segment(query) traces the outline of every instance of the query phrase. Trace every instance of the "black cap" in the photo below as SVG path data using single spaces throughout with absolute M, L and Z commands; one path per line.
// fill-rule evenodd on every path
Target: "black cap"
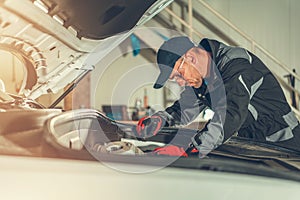
M 171 74 L 175 64 L 177 60 L 183 56 L 188 50 L 196 46 L 194 44 L 188 37 L 184 36 L 178 36 L 180 37 L 176 37 L 169 39 L 170 40 L 164 42 L 159 49 L 157 55 L 157 63 L 160 70 L 160 73 L 153 87 L 156 89 L 163 87 L 165 83 L 168 79 Z

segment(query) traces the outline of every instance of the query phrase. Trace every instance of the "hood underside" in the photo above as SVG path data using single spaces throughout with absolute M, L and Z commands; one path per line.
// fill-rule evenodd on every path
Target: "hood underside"
M 64 26 L 67 27 L 72 26 L 77 32 L 79 38 L 83 37 L 91 39 L 103 39 L 124 31 L 126 31 L 134 27 L 139 20 L 145 12 L 156 0 L 149 0 L 145 1 L 137 0 L 113 0 L 115 1 L 107 0 L 63 0 L 65 1 L 57 0 L 41 0 L 47 6 L 49 15 L 52 16 L 56 15 L 62 20 L 64 21 Z

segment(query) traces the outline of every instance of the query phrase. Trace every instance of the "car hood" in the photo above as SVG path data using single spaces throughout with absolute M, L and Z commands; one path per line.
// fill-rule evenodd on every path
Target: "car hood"
M 0 49 L 10 52 L 20 59 L 26 68 L 25 77 L 18 93 L 34 100 L 43 94 L 51 92 L 55 93 L 73 81 L 87 71 L 93 70 L 94 65 L 97 63 L 131 34 L 136 27 L 141 25 L 151 18 L 169 4 L 173 0 L 149 0 L 145 1 L 135 0 L 117 0 L 113 1 L 107 0 L 37 0 L 2 0 L 0 3 L 0 19 L 1 23 L 0 28 L 1 32 L 0 37 Z M 91 53 L 98 59 L 88 59 Z

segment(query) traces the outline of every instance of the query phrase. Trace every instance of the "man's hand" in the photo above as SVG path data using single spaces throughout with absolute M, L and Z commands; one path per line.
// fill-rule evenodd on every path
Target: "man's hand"
M 167 155 L 169 156 L 188 157 L 188 155 L 185 151 L 183 147 L 179 147 L 174 145 L 167 145 L 163 147 L 159 147 L 155 149 L 154 150 L 153 152 L 157 155 Z
M 136 130 L 139 137 L 141 137 L 145 138 L 150 137 L 156 135 L 159 130 L 164 126 L 165 122 L 162 117 L 161 117 L 157 115 L 153 115 L 151 116 L 147 116 L 140 119 L 136 127 Z

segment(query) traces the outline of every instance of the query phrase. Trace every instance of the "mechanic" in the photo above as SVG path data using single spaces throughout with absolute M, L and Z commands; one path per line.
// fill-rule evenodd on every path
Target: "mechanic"
M 196 46 L 188 37 L 182 36 L 178 36 L 165 41 L 159 49 L 157 55 L 157 62 L 161 73 L 153 87 L 156 89 L 163 87 L 168 79 L 174 79 L 179 85 L 184 87 L 184 91 L 180 94 L 180 98 L 171 106 L 150 116 L 140 119 L 136 128 L 137 132 L 140 137 L 149 137 L 156 134 L 162 127 L 186 125 L 194 120 L 204 109 L 209 108 L 214 111 L 214 115 L 204 128 L 191 137 L 191 145 L 197 148 L 200 158 L 204 157 L 210 152 L 228 140 L 231 136 L 235 135 L 265 142 L 271 142 L 292 149 L 300 151 L 300 128 L 299 123 L 294 113 L 288 103 L 285 97 L 282 89 L 275 77 L 259 58 L 244 48 L 228 46 L 218 41 L 205 38 Z

